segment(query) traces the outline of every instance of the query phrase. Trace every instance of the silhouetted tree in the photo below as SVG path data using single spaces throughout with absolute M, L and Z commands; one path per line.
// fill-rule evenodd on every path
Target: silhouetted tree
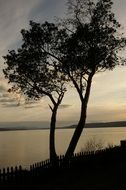
M 23 40 L 24 43 L 17 53 L 14 51 L 10 51 L 8 55 L 3 58 L 5 58 L 7 67 L 4 71 L 5 75 L 13 85 L 14 88 L 19 88 L 29 97 L 39 98 L 44 95 L 47 95 L 51 100 L 53 104 L 52 111 L 51 133 L 53 137 L 50 136 L 50 148 L 54 150 L 52 155 L 55 155 L 54 146 L 54 133 L 57 108 L 61 102 L 66 90 L 64 83 L 68 81 L 72 82 L 79 95 L 81 103 L 81 110 L 80 119 L 74 133 L 66 153 L 66 159 L 72 156 L 80 136 L 85 125 L 87 108 L 93 76 L 99 72 L 113 69 L 120 64 L 121 57 L 119 57 L 119 52 L 125 45 L 125 39 L 119 33 L 120 25 L 116 20 L 114 15 L 111 11 L 112 4 L 111 0 L 98 0 L 97 2 L 92 0 L 71 0 L 68 5 L 69 11 L 69 18 L 62 22 L 57 26 L 46 22 L 42 25 L 32 22 L 30 23 L 31 27 L 29 30 L 22 30 Z M 56 93 L 57 95 L 56 101 L 54 98 Z
M 19 90 L 24 93 L 24 95 L 30 99 L 38 100 L 44 96 L 47 96 L 51 100 L 52 106 L 50 104 L 49 106 L 52 112 L 50 127 L 50 159 L 55 162 L 57 157 L 55 149 L 55 130 L 57 110 L 64 96 L 66 89 L 64 82 L 65 76 L 57 70 L 57 61 L 54 55 L 52 57 L 53 51 L 53 47 L 57 45 L 58 43 L 57 39 L 59 38 L 58 32 L 58 28 L 54 24 L 46 22 L 44 24 L 40 24 L 30 21 L 30 30 L 22 30 L 21 32 L 23 39 L 23 43 L 21 47 L 17 51 L 13 50 L 9 52 L 6 56 L 4 56 L 6 67 L 4 70 L 5 77 L 7 78 L 12 85 L 12 88 L 8 91 L 15 91 Z
M 79 95 L 81 103 L 81 108 L 80 119 L 73 135 L 70 143 L 68 148 L 66 152 L 66 159 L 70 157 L 74 152 L 78 141 L 85 125 L 87 112 L 87 107 L 91 88 L 93 76 L 97 73 L 102 72 L 108 70 L 113 70 L 117 65 L 121 64 L 121 58 L 119 55 L 119 51 L 126 46 L 126 40 L 122 36 L 119 31 L 120 25 L 118 21 L 116 20 L 114 15 L 111 10 L 113 4 L 111 0 L 98 0 L 97 2 L 92 0 L 77 0 L 73 1 L 71 0 L 68 5 L 69 11 L 69 18 L 62 22 L 64 27 L 67 31 L 68 36 L 65 42 L 59 48 L 60 55 L 60 59 L 62 63 L 62 71 L 67 75 L 69 79 L 73 84 Z

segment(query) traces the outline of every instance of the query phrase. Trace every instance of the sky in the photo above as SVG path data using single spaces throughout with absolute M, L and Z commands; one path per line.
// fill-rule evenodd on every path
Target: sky
M 40 121 L 49 123 L 50 119 L 51 113 L 48 106 L 49 101 L 47 98 L 43 98 L 40 102 L 37 102 L 33 104 L 18 106 L 18 99 L 15 95 L 11 95 L 7 93 L 8 85 L 3 75 L 2 69 L 4 68 L 4 60 L 2 56 L 6 55 L 8 51 L 20 47 L 21 41 L 21 36 L 20 31 L 24 28 L 28 28 L 29 22 L 31 20 L 42 23 L 46 20 L 50 21 L 54 21 L 55 17 L 61 17 L 64 15 L 66 7 L 65 4 L 66 0 L 37 0 L 33 1 L 29 0 L 0 0 L 0 122 L 7 122 Z M 126 67 L 119 67 L 113 71 L 109 71 L 102 73 L 100 73 L 94 77 L 91 91 L 91 95 L 89 101 L 87 118 L 87 122 L 98 122 L 117 121 L 126 120 Z M 79 98 L 77 92 L 73 88 L 69 88 L 67 93 L 63 100 L 63 102 L 58 112 L 58 118 L 57 118 L 59 125 L 69 125 L 77 123 L 79 119 L 80 109 L 80 105 Z M 126 6 L 126 0 L 114 0 L 113 10 L 116 14 L 116 18 L 119 20 L 122 25 L 122 31 L 126 36 L 126 14 L 125 10 Z M 123 53 L 125 57 L 125 52 L 123 52 Z

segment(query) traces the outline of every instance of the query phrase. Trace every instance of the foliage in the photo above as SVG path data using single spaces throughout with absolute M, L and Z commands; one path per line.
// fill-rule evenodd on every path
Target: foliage
M 88 139 L 84 145 L 85 146 L 81 149 L 82 153 L 84 150 L 84 152 L 95 151 L 100 150 L 104 148 L 104 143 L 102 139 L 98 139 L 94 137 L 93 137 L 89 139 Z
M 106 70 L 110 70 L 114 69 L 117 65 L 121 64 L 121 58 L 118 53 L 122 50 L 126 43 L 126 38 L 122 37 L 121 32 L 119 35 L 119 30 L 121 26 L 118 21 L 117 22 L 114 15 L 111 11 L 112 5 L 112 0 L 98 0 L 95 4 L 94 1 L 85 0 L 87 1 L 77 0 L 75 1 L 69 1 L 69 18 L 65 22 L 65 27 L 68 32 L 69 36 L 66 40 L 65 44 L 63 43 L 60 49 L 60 58 L 63 63 L 63 70 L 68 76 L 73 83 L 75 87 L 79 93 L 81 99 L 84 98 L 84 94 L 88 81 L 88 79 L 92 72 L 93 75 L 99 72 L 102 72 Z M 73 30 L 70 29 L 73 28 Z
M 22 38 L 23 42 L 22 47 L 17 50 L 17 53 L 15 50 L 9 51 L 8 55 L 4 56 L 5 62 L 7 66 L 4 70 L 5 77 L 9 79 L 9 82 L 14 85 L 13 86 L 12 90 L 16 89 L 21 89 L 24 93 L 26 95 L 30 98 L 38 99 L 46 95 L 50 98 L 53 103 L 55 102 L 55 101 L 52 96 L 53 95 L 57 96 L 57 100 L 58 98 L 60 99 L 63 95 L 66 90 L 64 83 L 64 78 L 63 74 L 59 73 L 56 68 L 55 65 L 56 65 L 56 61 L 50 57 L 49 53 L 45 52 L 51 50 L 53 46 L 55 43 L 53 39 L 54 39 L 54 35 L 56 35 L 58 29 L 56 28 L 54 24 L 49 23 L 45 22 L 45 23 L 41 25 L 33 22 L 31 20 L 30 24 L 30 28 L 31 27 L 28 32 L 26 29 L 21 31 L 23 39 Z M 58 97 L 61 96 L 60 98 Z

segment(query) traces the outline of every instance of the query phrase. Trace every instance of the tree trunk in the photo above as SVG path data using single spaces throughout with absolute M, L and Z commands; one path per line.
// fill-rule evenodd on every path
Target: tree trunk
M 65 155 L 65 159 L 68 160 L 73 154 L 77 144 L 82 132 L 85 125 L 86 119 L 86 112 L 87 108 L 84 107 L 83 102 L 82 103 L 81 108 L 81 112 L 80 119 L 74 133 L 68 148 L 66 153 Z
M 92 79 L 94 73 L 91 73 L 89 76 L 87 83 L 87 86 L 85 96 L 82 100 L 81 98 L 81 110 L 80 119 L 74 133 L 68 148 L 65 155 L 65 159 L 66 161 L 70 159 L 73 154 L 75 150 L 77 144 L 82 132 L 86 122 L 87 105 L 88 103 L 90 92 L 91 87 Z
M 57 156 L 55 148 L 55 134 L 56 120 L 57 111 L 58 107 L 56 106 L 54 106 L 53 110 L 52 108 L 52 113 L 50 127 L 50 136 L 49 147 L 50 155 L 50 159 L 53 164 L 55 164 L 57 160 Z

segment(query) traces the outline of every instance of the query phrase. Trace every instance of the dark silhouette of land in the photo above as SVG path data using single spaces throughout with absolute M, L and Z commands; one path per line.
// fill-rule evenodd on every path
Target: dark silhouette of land
M 0 122 L 0 131 L 8 131 L 25 130 L 38 130 L 49 129 L 48 123 L 46 122 L 32 122 L 32 123 L 28 121 L 26 122 Z M 86 128 L 101 128 L 122 127 L 126 127 L 126 121 L 117 121 L 113 122 L 105 122 L 99 123 L 101 122 L 97 123 L 86 123 L 85 129 Z M 57 129 L 68 129 L 72 128 L 71 129 L 76 127 L 77 126 L 76 124 L 74 125 L 67 126 L 61 127 L 57 127 Z
M 103 128 L 106 127 L 104 128 L 115 127 L 126 127 L 126 121 L 115 121 L 113 122 L 109 122 L 95 123 L 86 123 L 85 128 Z M 67 128 L 74 128 L 77 126 L 75 125 L 71 125 L 73 126 L 64 127 Z

